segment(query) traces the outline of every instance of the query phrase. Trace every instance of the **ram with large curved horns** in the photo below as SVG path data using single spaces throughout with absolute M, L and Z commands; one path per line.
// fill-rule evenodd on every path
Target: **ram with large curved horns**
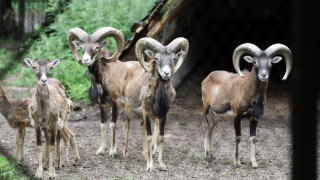
M 264 106 L 269 77 L 272 65 L 284 59 L 286 63 L 286 71 L 283 80 L 287 79 L 292 67 L 292 54 L 287 46 L 280 44 L 276 44 L 272 45 L 265 50 L 262 50 L 253 44 L 245 43 L 236 48 L 233 54 L 233 65 L 238 74 L 234 74 L 226 71 L 214 71 L 207 76 L 202 82 L 201 86 L 204 112 L 206 120 L 206 132 L 204 146 L 206 155 L 209 160 L 212 157 L 211 146 L 212 131 L 214 126 L 220 121 L 231 116 L 234 121 L 234 125 L 236 137 L 236 151 L 234 160 L 234 164 L 240 165 L 239 150 L 239 144 L 241 140 L 241 120 L 247 117 L 250 121 L 250 130 L 251 152 L 250 158 L 252 167 L 257 167 L 255 148 L 256 138 L 256 129 L 258 121 L 264 112 Z M 253 64 L 251 72 L 245 71 L 240 72 L 239 62 L 242 57 L 249 63 Z
M 167 168 L 163 161 L 164 131 L 167 115 L 171 104 L 175 97 L 175 91 L 171 83 L 171 77 L 181 66 L 188 52 L 189 45 L 187 39 L 179 37 L 175 39 L 169 44 L 166 46 L 151 38 L 141 38 L 136 44 L 136 48 L 135 50 L 137 58 L 141 64 L 141 66 L 130 68 L 125 78 L 124 88 L 123 88 L 125 100 L 125 107 L 127 122 L 127 128 L 125 144 L 125 154 L 128 155 L 128 135 L 132 113 L 142 110 L 143 122 L 142 121 L 143 143 L 143 153 L 147 161 L 147 170 L 152 170 L 153 168 L 152 154 L 151 149 L 153 143 L 155 146 L 155 150 L 158 145 L 159 147 L 159 152 L 158 161 L 160 170 L 167 170 Z M 151 121 L 154 121 L 154 135 L 152 139 L 151 125 Z M 151 60 L 149 62 L 145 62 L 143 55 L 144 52 Z
M 88 67 L 91 84 L 87 91 L 91 102 L 99 103 L 101 114 L 101 143 L 100 148 L 96 151 L 95 155 L 104 155 L 107 148 L 106 143 L 106 133 L 107 129 L 106 125 L 108 108 L 112 107 L 112 119 L 110 123 L 111 132 L 112 132 L 111 140 L 112 144 L 109 152 L 109 156 L 113 156 L 116 154 L 117 150 L 115 137 L 116 123 L 121 106 L 122 90 L 124 79 L 125 76 L 129 67 L 140 65 L 137 61 L 121 62 L 118 59 L 122 52 L 124 44 L 124 38 L 122 33 L 117 29 L 110 27 L 104 27 L 89 35 L 86 32 L 79 28 L 73 28 L 68 33 L 68 42 L 74 57 L 79 64 Z M 103 47 L 107 45 L 108 41 L 103 41 L 104 39 L 110 37 L 115 39 L 117 43 L 117 47 L 115 52 L 111 57 L 107 51 L 102 50 Z M 83 57 L 81 58 L 76 48 L 80 48 L 83 53 Z M 74 40 L 79 38 L 80 42 Z

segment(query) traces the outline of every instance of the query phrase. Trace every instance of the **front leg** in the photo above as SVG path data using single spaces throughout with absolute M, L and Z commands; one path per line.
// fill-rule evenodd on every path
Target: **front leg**
M 61 169 L 61 149 L 60 144 L 61 146 L 60 142 L 61 138 L 61 130 L 58 130 L 57 132 L 56 139 L 57 143 L 56 141 L 56 151 L 55 164 L 55 168 L 57 169 Z
M 159 157 L 158 155 L 159 169 L 161 171 L 166 171 L 168 170 L 166 166 L 163 162 L 163 156 L 164 140 L 164 131 L 166 120 L 167 117 L 159 119 L 160 120 L 159 125 L 160 136 L 159 137 L 160 142 L 159 145 Z
M 42 147 L 41 136 L 41 132 L 40 127 L 35 126 L 35 132 L 37 144 L 37 148 L 38 162 L 38 166 L 35 177 L 38 178 L 42 179 L 43 177 L 43 172 L 42 155 Z
M 251 157 L 250 155 L 251 164 L 253 168 L 258 167 L 258 163 L 256 161 L 256 151 L 255 153 L 256 145 L 256 129 L 258 121 L 254 119 L 250 121 L 250 134 L 251 150 Z
M 110 124 L 111 134 L 112 132 L 111 141 L 111 146 L 109 154 L 110 157 L 114 157 L 115 156 L 117 152 L 116 135 L 116 124 L 119 112 L 121 106 L 121 102 L 119 101 L 117 101 L 113 103 L 112 110 L 112 118 Z
M 153 148 L 153 153 L 154 155 L 157 151 L 158 153 L 159 139 L 159 120 L 157 117 L 154 123 L 154 127 L 153 138 L 152 142 Z
M 54 159 L 55 147 L 56 149 L 55 145 L 55 141 L 57 133 L 56 127 L 51 127 L 50 130 L 51 138 L 50 136 L 50 141 L 49 158 L 49 178 L 55 179 L 54 178 L 56 177 L 54 163 Z
M 144 135 L 144 153 L 148 154 L 147 155 L 147 171 L 152 171 L 153 167 L 152 150 L 152 138 L 151 125 L 150 118 L 146 111 L 147 110 L 143 110 L 143 131 L 145 132 Z
M 49 152 L 50 140 L 51 138 L 49 130 L 46 128 L 42 131 L 44 131 L 46 141 L 45 148 L 44 159 L 43 163 L 43 167 L 44 169 L 48 169 L 49 161 Z
M 100 148 L 96 151 L 95 155 L 104 155 L 106 150 L 107 150 L 106 139 L 106 134 L 107 128 L 106 123 L 107 121 L 108 109 L 107 105 L 103 104 L 100 104 L 99 106 L 101 114 L 101 141 Z
M 236 151 L 234 160 L 234 164 L 237 165 L 241 165 L 239 154 L 240 152 L 239 147 L 241 140 L 241 120 L 239 116 L 235 116 L 234 121 L 234 125 L 236 137 Z

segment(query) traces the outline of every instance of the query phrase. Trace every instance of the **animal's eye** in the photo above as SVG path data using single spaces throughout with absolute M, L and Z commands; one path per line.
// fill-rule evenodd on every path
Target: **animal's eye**
M 37 68 L 36 67 L 32 67 L 34 71 L 35 70 L 36 72 Z
M 93 49 L 95 50 L 99 50 L 100 48 L 101 47 L 97 46 Z

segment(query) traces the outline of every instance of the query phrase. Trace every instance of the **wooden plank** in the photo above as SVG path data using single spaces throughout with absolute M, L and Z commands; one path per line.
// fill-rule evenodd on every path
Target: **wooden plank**
M 186 9 L 190 7 L 194 0 L 171 0 L 173 1 L 168 1 L 162 10 L 163 14 L 161 20 L 154 25 L 149 31 L 147 34 L 147 37 L 151 37 L 153 38 L 157 35 L 158 35 L 161 30 L 165 24 L 169 22 L 174 18 L 179 17 Z

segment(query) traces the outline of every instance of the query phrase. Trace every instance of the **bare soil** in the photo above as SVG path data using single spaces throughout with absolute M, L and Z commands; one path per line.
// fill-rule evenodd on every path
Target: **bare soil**
M 257 134 L 257 160 L 259 167 L 255 169 L 251 168 L 250 159 L 249 122 L 243 120 L 242 125 L 241 159 L 242 163 L 240 167 L 235 167 L 232 162 L 235 151 L 235 134 L 232 121 L 222 121 L 215 127 L 213 135 L 213 149 L 214 159 L 210 163 L 205 160 L 203 142 L 205 127 L 205 120 L 203 114 L 200 87 L 201 77 L 189 77 L 187 83 L 178 88 L 177 97 L 170 110 L 165 130 L 165 141 L 164 160 L 169 171 L 158 171 L 157 155 L 154 155 L 154 170 L 150 172 L 145 171 L 146 163 L 142 154 L 141 118 L 135 115 L 131 123 L 130 140 L 130 152 L 129 159 L 125 160 L 121 154 L 124 146 L 125 120 L 124 112 L 122 110 L 117 123 L 117 133 L 118 155 L 112 158 L 107 155 L 99 156 L 93 155 L 100 145 L 100 112 L 98 106 L 85 102 L 75 102 L 76 109 L 71 115 L 68 125 L 76 136 L 81 159 L 78 166 L 72 166 L 72 151 L 69 152 L 69 165 L 56 171 L 57 179 L 161 179 L 285 179 L 291 178 L 291 148 L 292 150 L 290 127 L 290 98 L 286 87 L 287 83 L 270 83 L 267 95 L 267 102 L 264 115 L 258 123 Z M 36 144 L 33 129 L 28 129 L 26 133 L 25 151 L 26 157 L 21 166 L 27 176 L 34 175 L 37 167 Z M 11 155 L 15 155 L 15 143 L 16 131 L 10 128 L 2 116 L 0 122 L 0 147 Z M 108 128 L 107 135 L 107 144 L 110 145 L 111 132 Z M 49 173 L 45 170 L 45 180 Z

